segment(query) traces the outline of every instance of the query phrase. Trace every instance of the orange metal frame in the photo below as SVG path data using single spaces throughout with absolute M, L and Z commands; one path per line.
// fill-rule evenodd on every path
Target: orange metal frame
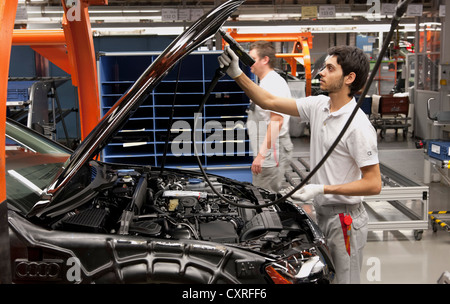
M 78 13 L 75 18 L 67 18 L 67 13 L 70 8 L 66 7 L 66 1 L 62 0 L 64 11 L 62 26 L 63 30 L 13 30 L 12 45 L 28 45 L 35 51 L 43 56 L 67 73 L 71 75 L 72 83 L 78 91 L 81 131 L 81 137 L 83 140 L 97 124 L 100 118 L 100 111 L 98 85 L 96 62 L 93 40 L 88 11 L 89 5 L 108 5 L 108 0 L 80 0 L 76 2 Z M 75 19 L 70 22 L 69 19 Z
M 295 42 L 291 53 L 277 53 L 276 57 L 284 59 L 290 66 L 292 75 L 296 76 L 297 70 L 297 58 L 303 58 L 303 65 L 305 69 L 306 87 L 306 96 L 311 96 L 311 64 L 310 49 L 312 49 L 312 42 L 313 36 L 310 32 L 298 33 L 267 34 L 241 34 L 237 33 L 236 29 L 227 29 L 228 33 L 238 42 L 253 42 L 263 40 L 273 42 Z
M 18 0 L 10 0 L 6 1 L 0 1 L 0 19 L 1 17 L 0 28 L 0 85 L 0 204 L 6 200 L 5 161 L 5 135 L 6 115 L 6 108 L 7 90 L 9 70 L 10 60 L 10 56 L 14 24 Z

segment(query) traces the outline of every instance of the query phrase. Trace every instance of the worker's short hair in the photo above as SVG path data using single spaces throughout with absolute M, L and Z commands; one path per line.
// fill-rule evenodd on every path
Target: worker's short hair
M 276 55 L 275 49 L 271 42 L 260 40 L 262 41 L 258 41 L 251 43 L 250 48 L 250 52 L 252 49 L 256 49 L 257 53 L 260 58 L 264 58 L 266 55 L 269 59 L 269 66 L 273 69 L 275 66 L 276 62 L 276 58 L 275 53 Z
M 357 92 L 363 88 L 367 80 L 370 68 L 369 60 L 367 55 L 360 49 L 356 47 L 352 46 L 339 46 L 333 47 L 328 50 L 328 55 L 337 57 L 337 62 L 342 68 L 343 72 L 343 76 L 349 75 L 352 72 L 354 72 L 356 76 L 354 81 L 350 86 L 350 90 L 349 97 L 353 97 Z

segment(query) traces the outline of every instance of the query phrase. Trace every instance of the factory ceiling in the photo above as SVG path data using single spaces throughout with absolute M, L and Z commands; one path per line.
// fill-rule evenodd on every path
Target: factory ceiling
M 345 33 L 352 30 L 344 26 L 360 25 L 383 31 L 383 26 L 388 27 L 392 14 L 383 14 L 381 8 L 391 6 L 391 10 L 395 9 L 397 1 L 391 0 L 253 0 L 247 0 L 227 23 L 231 27 L 266 27 L 283 26 L 290 27 L 295 26 L 295 31 L 323 31 L 325 26 L 340 26 Z M 119 28 L 133 28 L 186 27 L 200 15 L 226 0 L 106 0 L 108 5 L 89 5 L 89 13 L 92 29 Z M 16 27 L 39 28 L 59 28 L 62 21 L 62 0 L 27 0 L 19 0 L 18 11 L 16 18 Z M 445 4 L 445 0 L 413 0 L 411 4 L 420 5 L 421 9 L 420 22 L 439 22 L 441 5 Z M 320 7 L 332 7 L 332 16 L 322 17 Z M 418 17 L 406 16 L 402 20 L 402 24 L 415 24 Z M 80 1 L 87 2 L 103 2 L 103 0 L 63 0 L 74 5 Z M 305 12 L 306 7 L 316 7 L 312 15 L 307 16 Z M 167 13 L 171 8 L 175 14 L 168 17 Z

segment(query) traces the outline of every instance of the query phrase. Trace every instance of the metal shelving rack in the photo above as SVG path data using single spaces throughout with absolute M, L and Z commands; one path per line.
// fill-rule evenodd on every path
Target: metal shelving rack
M 185 131 L 196 131 L 203 149 L 198 149 L 204 168 L 210 172 L 220 170 L 221 175 L 233 177 L 240 174 L 239 170 L 250 171 L 252 156 L 245 125 L 249 100 L 245 94 L 231 78 L 224 76 L 217 84 L 205 105 L 201 114 L 201 122 L 196 123 L 199 130 L 185 129 L 193 127 L 194 118 L 204 94 L 208 88 L 218 66 L 217 57 L 222 53 L 215 51 L 196 51 L 185 57 L 182 62 L 171 70 L 136 111 L 124 127 L 104 150 L 102 156 L 104 161 L 155 166 L 161 166 L 165 139 L 169 136 L 169 147 L 165 167 L 189 169 L 198 169 L 190 138 L 183 137 L 184 144 L 191 145 L 190 149 L 179 148 L 182 153 L 172 153 L 172 144 L 179 144 L 180 135 Z M 97 60 L 101 111 L 104 115 L 128 89 L 159 54 L 158 52 L 99 52 Z M 176 98 L 173 121 L 169 135 L 167 131 L 174 97 Z M 242 67 L 243 71 L 250 76 L 250 68 Z M 222 133 L 224 139 L 217 138 L 213 135 Z M 222 153 L 216 145 L 223 145 Z M 184 125 L 174 123 L 184 121 Z

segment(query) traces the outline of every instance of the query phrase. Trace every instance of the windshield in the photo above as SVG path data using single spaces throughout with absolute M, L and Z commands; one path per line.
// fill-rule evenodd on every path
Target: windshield
M 6 178 L 7 200 L 8 204 L 26 214 L 40 198 L 41 193 L 57 175 L 61 170 L 64 163 L 71 155 L 69 150 L 46 138 L 20 125 L 7 122 L 6 127 L 5 151 L 6 161 Z

